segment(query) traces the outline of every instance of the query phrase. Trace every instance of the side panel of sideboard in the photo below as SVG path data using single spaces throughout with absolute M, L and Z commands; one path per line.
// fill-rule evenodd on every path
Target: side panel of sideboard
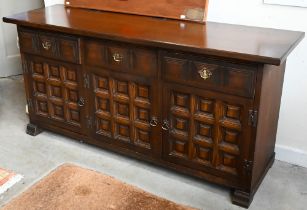
M 254 189 L 258 185 L 268 169 L 273 163 L 275 154 L 274 151 L 275 146 L 279 115 L 282 92 L 286 62 L 285 62 L 280 66 L 264 65 L 262 72 L 261 91 L 260 95 L 257 95 L 257 100 L 259 104 L 259 109 L 258 124 L 255 144 L 254 159 L 253 177 L 252 182 L 252 186 Z

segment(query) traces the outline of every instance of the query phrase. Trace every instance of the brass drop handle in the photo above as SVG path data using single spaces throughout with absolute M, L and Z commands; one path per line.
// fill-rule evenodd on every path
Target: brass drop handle
M 85 101 L 83 97 L 80 97 L 78 101 L 78 105 L 79 107 L 83 107 L 85 105 Z
M 170 128 L 168 120 L 163 120 L 162 129 L 166 131 L 169 130 L 169 126 Z
M 203 67 L 202 69 L 197 72 L 201 75 L 199 76 L 205 80 L 209 79 L 212 75 L 212 73 L 207 67 Z
M 159 122 L 158 123 L 158 119 L 156 117 L 152 117 L 151 121 L 150 122 L 150 126 L 155 127 L 157 126 Z
M 123 56 L 119 53 L 114 53 L 113 56 L 112 55 L 114 61 L 117 62 L 122 62 L 123 58 Z
M 51 47 L 51 42 L 49 41 L 44 41 L 43 40 L 42 45 L 45 50 L 49 50 Z

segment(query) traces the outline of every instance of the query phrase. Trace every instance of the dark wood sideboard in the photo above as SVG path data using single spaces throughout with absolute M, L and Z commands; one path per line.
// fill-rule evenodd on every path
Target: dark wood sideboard
M 249 206 L 258 187 L 274 160 L 274 150 L 284 75 L 287 56 L 304 37 L 305 33 L 208 22 L 204 24 L 116 13 L 74 8 L 66 8 L 62 4 L 3 18 L 4 22 L 17 24 L 30 122 L 26 132 L 31 135 L 37 135 L 41 129 L 50 130 L 116 152 L 144 160 L 233 189 L 232 203 L 245 207 Z

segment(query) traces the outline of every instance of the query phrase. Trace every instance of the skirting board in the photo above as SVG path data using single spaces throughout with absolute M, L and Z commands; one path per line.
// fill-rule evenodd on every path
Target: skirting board
M 305 151 L 301 150 L 286 146 L 280 145 L 276 145 L 275 150 L 276 155 L 276 159 L 282 161 L 307 168 L 307 154 Z

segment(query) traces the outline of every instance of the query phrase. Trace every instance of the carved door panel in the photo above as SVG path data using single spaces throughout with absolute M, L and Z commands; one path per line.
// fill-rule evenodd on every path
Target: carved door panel
M 162 125 L 163 131 L 163 157 L 169 161 L 180 163 L 192 168 L 212 173 L 219 176 L 225 176 L 234 178 L 243 176 L 245 172 L 243 166 L 246 158 L 248 160 L 251 129 L 248 123 L 248 118 L 249 108 L 252 107 L 252 102 L 244 98 L 226 95 L 196 88 L 192 88 L 166 83 L 163 87 L 163 107 L 166 107 L 163 111 L 163 121 Z
M 46 122 L 55 126 L 64 128 L 75 132 L 82 133 L 84 132 L 85 101 L 83 95 L 81 84 L 82 79 L 80 66 L 61 62 L 57 62 L 55 61 L 33 56 L 23 55 L 24 75 L 26 76 L 27 84 L 29 90 L 28 101 L 31 120 Z
M 159 124 L 157 81 L 153 79 L 108 71 L 100 70 L 95 70 L 91 67 L 89 75 L 91 85 L 90 90 L 90 95 L 91 107 L 93 119 L 92 134 L 96 139 L 113 144 L 123 146 L 148 155 L 161 155 L 161 140 Z

